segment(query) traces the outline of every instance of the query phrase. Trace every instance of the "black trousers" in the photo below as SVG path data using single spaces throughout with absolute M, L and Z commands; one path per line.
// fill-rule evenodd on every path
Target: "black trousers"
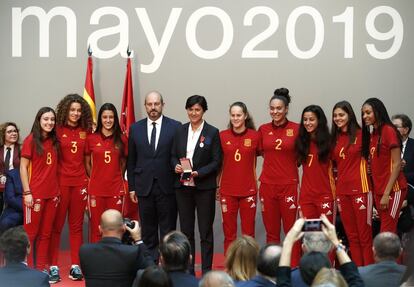
M 195 213 L 197 213 L 198 226 L 200 237 L 201 254 L 202 264 L 202 273 L 204 274 L 212 269 L 212 265 L 214 250 L 213 225 L 215 214 L 215 196 L 216 190 L 199 190 L 195 187 L 183 187 L 176 190 L 177 205 L 178 209 L 181 230 L 187 237 L 191 245 L 192 261 L 189 268 L 190 272 L 194 274 L 195 250 L 195 241 L 194 237 L 195 223 Z
M 142 238 L 155 262 L 158 263 L 159 253 L 158 248 L 160 240 L 169 232 L 176 229 L 177 215 L 177 207 L 175 194 L 167 194 L 163 193 L 159 186 L 158 181 L 154 180 L 150 194 L 145 197 L 138 197 L 138 202 L 141 225 L 141 232 Z

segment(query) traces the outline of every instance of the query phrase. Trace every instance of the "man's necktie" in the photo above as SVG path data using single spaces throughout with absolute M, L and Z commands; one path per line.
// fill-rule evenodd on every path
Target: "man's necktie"
M 151 134 L 151 138 L 150 145 L 154 153 L 155 153 L 156 148 L 155 144 L 156 146 L 156 122 L 152 122 L 153 128 Z
M 5 171 L 8 171 L 10 167 L 11 150 L 11 149 L 12 148 L 8 147 L 7 148 L 4 164 L 5 164 Z

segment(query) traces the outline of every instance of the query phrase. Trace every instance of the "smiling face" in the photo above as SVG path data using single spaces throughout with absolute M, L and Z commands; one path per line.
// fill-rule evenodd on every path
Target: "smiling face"
M 316 130 L 318 126 L 318 120 L 317 115 L 313 112 L 308 111 L 303 114 L 303 124 L 305 128 L 308 133 L 313 134 Z
M 42 114 L 40 118 L 40 125 L 43 137 L 44 136 L 45 136 L 52 131 L 55 125 L 55 116 L 53 112 L 47 112 L 43 114 Z
M 187 109 L 187 114 L 190 121 L 191 125 L 196 126 L 200 124 L 202 120 L 204 112 L 204 111 L 200 104 L 194 104 L 194 105 L 188 108 Z
M 19 138 L 19 134 L 17 128 L 13 125 L 8 125 L 5 130 L 5 136 L 4 141 L 5 145 L 9 146 L 17 142 Z
M 81 104 L 76 102 L 71 103 L 68 113 L 67 122 L 67 124 L 70 126 L 77 126 L 78 124 L 78 122 L 82 114 L 82 111 Z
M 230 110 L 230 121 L 233 129 L 237 130 L 245 127 L 245 122 L 247 118 L 247 115 L 244 113 L 242 108 L 238 106 L 233 106 Z
M 286 116 L 288 112 L 288 108 L 282 100 L 278 99 L 274 99 L 270 102 L 269 107 L 269 113 L 273 120 L 274 124 L 278 125 L 283 124 L 286 119 Z
M 336 108 L 333 113 L 333 120 L 338 129 L 339 129 L 343 132 L 346 132 L 347 130 L 348 125 L 349 121 L 349 114 L 345 112 L 342 108 Z
M 375 126 L 376 122 L 375 115 L 372 106 L 368 104 L 364 104 L 362 107 L 362 118 L 366 126 L 373 125 Z
M 111 131 L 112 131 L 114 124 L 114 112 L 110 110 L 105 110 L 104 112 L 103 110 L 101 117 L 102 129 L 103 129 L 110 132 Z

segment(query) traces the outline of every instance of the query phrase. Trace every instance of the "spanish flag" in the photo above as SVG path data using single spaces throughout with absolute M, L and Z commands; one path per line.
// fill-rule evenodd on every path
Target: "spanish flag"
M 89 105 L 91 109 L 93 120 L 95 124 L 97 123 L 97 119 L 95 101 L 94 89 L 92 73 L 93 71 L 93 66 L 91 53 L 89 53 L 87 67 L 85 85 L 84 89 L 83 98 L 86 100 Z
M 127 68 L 125 81 L 124 86 L 123 97 L 121 111 L 121 117 L 120 121 L 121 129 L 127 137 L 129 134 L 129 128 L 135 121 L 134 105 L 133 92 L 132 76 L 131 67 L 131 60 L 129 57 L 127 60 Z

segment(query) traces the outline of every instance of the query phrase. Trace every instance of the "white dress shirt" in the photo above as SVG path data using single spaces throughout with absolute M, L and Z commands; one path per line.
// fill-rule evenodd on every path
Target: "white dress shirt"
M 193 130 L 191 126 L 191 122 L 189 125 L 187 142 L 186 157 L 186 158 L 190 159 L 191 164 L 193 165 L 193 157 L 196 146 L 197 143 L 204 125 L 204 119 L 203 121 L 199 127 L 194 131 Z

